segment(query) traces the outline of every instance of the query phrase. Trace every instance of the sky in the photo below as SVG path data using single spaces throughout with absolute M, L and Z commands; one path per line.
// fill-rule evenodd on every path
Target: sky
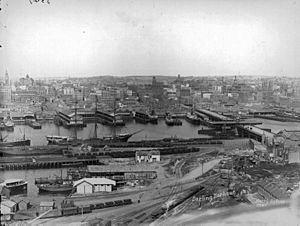
M 20 77 L 28 74 L 34 77 L 59 77 L 64 76 L 77 77 L 107 75 L 162 75 L 175 76 L 179 73 L 183 76 L 238 75 L 299 76 L 300 38 L 300 1 L 280 0 L 166 0 L 48 0 L 36 2 L 32 0 L 0 0 L 0 53 L 0 77 L 7 70 L 11 77 Z

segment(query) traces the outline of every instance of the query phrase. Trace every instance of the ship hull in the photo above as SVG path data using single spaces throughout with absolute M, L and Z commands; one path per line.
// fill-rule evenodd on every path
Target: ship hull
M 38 189 L 39 187 L 39 192 L 42 193 L 69 193 L 73 190 L 73 186 L 72 185 L 68 186 L 43 186 L 37 185 Z
M 174 126 L 174 120 L 172 119 L 167 119 L 166 117 L 165 121 L 166 125 L 170 126 Z
M 135 117 L 135 120 L 136 122 L 146 124 L 150 121 L 149 118 L 147 118 Z
M 84 140 L 83 144 L 84 143 L 88 145 L 99 145 L 103 144 L 103 145 L 111 143 L 122 142 L 128 142 L 129 138 L 133 135 L 131 134 L 127 134 L 129 135 L 118 136 L 114 138 L 112 137 L 107 137 L 103 139 L 104 138 L 93 138 Z
M 190 123 L 196 125 L 200 125 L 200 119 L 196 118 L 194 118 L 186 116 L 186 120 Z
M 158 118 L 156 117 L 150 117 L 149 120 L 150 123 L 153 124 L 158 124 Z
M 0 147 L 8 147 L 23 146 L 30 146 L 31 141 L 28 139 L 26 140 L 17 141 L 5 142 L 0 142 Z
M 12 126 L 5 126 L 6 131 L 12 131 L 10 132 L 14 131 L 14 127 Z
M 16 156 L 29 156 L 48 155 L 61 155 L 63 152 L 63 147 L 55 147 L 49 146 L 47 147 L 39 148 L 35 149 L 35 148 L 33 149 L 21 147 L 17 147 L 13 148 L 12 147 L 2 148 L 0 151 L 1 154 L 2 152 L 3 157 Z

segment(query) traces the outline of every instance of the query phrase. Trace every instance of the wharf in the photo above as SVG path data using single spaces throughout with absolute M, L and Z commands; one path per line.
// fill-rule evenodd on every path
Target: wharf
M 263 137 L 267 138 L 269 140 L 273 140 L 273 138 L 275 134 L 266 130 L 253 126 L 238 126 L 237 129 L 239 136 L 242 137 L 250 138 L 260 142 L 263 140 Z
M 89 165 L 93 165 L 93 164 L 97 165 L 102 164 L 98 161 L 100 160 L 94 156 L 90 156 L 85 158 L 69 158 L 58 156 L 54 156 L 52 157 L 45 157 L 37 158 L 39 157 L 23 158 L 24 157 L 14 158 L 4 157 L 0 159 L 0 169 L 5 170 L 16 170 L 37 169 L 43 169 L 56 168 L 69 167 L 70 164 L 80 164 L 84 166 Z
M 270 115 L 256 115 L 253 117 L 264 119 L 277 121 L 286 122 L 300 122 L 300 119 L 298 118 L 288 117 L 284 116 Z
M 7 147 L 1 148 L 0 153 L 3 157 L 10 157 L 15 156 L 13 157 L 20 156 L 32 156 L 51 155 L 62 155 L 64 149 L 66 149 L 66 147 L 60 146 L 49 145 L 47 146 L 38 146 L 18 147 Z
M 225 126 L 226 127 L 230 128 L 238 126 L 251 125 L 259 125 L 263 123 L 260 121 L 255 121 L 239 120 L 241 121 L 235 120 L 217 121 L 213 121 L 200 119 L 200 123 L 208 127 L 212 128 L 216 128 L 220 129 Z
M 74 157 L 78 157 L 97 156 L 106 157 L 108 156 L 112 158 L 134 158 L 137 150 L 158 150 L 160 153 L 160 155 L 167 155 L 182 154 L 187 153 L 198 152 L 212 147 L 221 146 L 223 145 L 223 142 L 219 140 L 214 140 L 216 141 L 207 142 L 206 144 L 198 145 L 200 144 L 186 145 L 158 148 L 159 147 L 153 148 L 155 147 L 149 148 L 136 148 L 138 149 L 129 148 L 115 149 L 106 151 L 94 149 L 96 150 L 89 152 L 80 152 L 64 151 L 65 156 Z

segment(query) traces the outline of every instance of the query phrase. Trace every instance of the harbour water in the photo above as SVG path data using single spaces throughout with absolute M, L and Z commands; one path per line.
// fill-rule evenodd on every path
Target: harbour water
M 1 171 L 0 173 L 0 177 L 1 181 L 3 181 L 7 179 L 23 179 L 28 182 L 27 192 L 27 196 L 33 197 L 37 197 L 39 195 L 38 192 L 38 188 L 36 187 L 34 182 L 36 177 L 37 178 L 44 177 L 48 177 L 55 178 L 55 176 L 60 177 L 66 177 L 67 175 L 67 168 L 62 168 L 64 169 L 47 169 L 31 170 L 27 170 L 7 171 Z M 49 195 L 47 194 L 45 195 L 47 196 Z M 50 195 L 54 195 L 52 194 L 48 194 Z
M 145 124 L 135 123 L 135 121 L 127 122 L 125 127 L 116 127 L 116 133 L 133 133 L 137 131 L 143 130 L 130 138 L 130 141 L 141 140 L 159 139 L 173 137 L 184 138 L 188 138 L 205 137 L 205 135 L 198 135 L 198 130 L 202 128 L 206 128 L 205 126 L 193 125 L 189 123 L 182 119 L 182 126 L 167 126 L 163 120 L 159 120 L 158 124 Z M 36 130 L 28 126 L 22 125 L 16 125 L 13 132 L 7 132 L 2 135 L 8 135 L 7 139 L 10 140 L 19 139 L 23 137 L 25 131 L 25 137 L 31 139 L 31 145 L 47 145 L 46 135 L 74 136 L 74 129 L 66 129 L 58 126 L 53 123 L 42 123 L 42 129 Z M 78 138 L 88 138 L 93 136 L 94 130 L 94 124 L 87 124 L 87 127 L 81 129 L 77 129 L 77 134 Z M 98 125 L 97 133 L 98 137 L 100 137 L 108 135 L 112 135 L 113 131 L 111 127 L 99 124 Z
M 170 127 L 165 124 L 163 120 L 160 120 L 157 125 L 153 124 L 140 124 L 133 121 L 127 123 L 125 127 L 117 128 L 117 132 L 134 132 L 143 129 L 140 133 L 134 135 L 130 140 L 153 139 L 158 139 L 170 137 L 186 138 L 197 137 L 204 137 L 204 135 L 198 135 L 197 131 L 202 128 L 206 128 L 203 126 L 196 126 L 189 123 L 184 120 L 182 126 L 176 126 Z M 42 124 L 42 130 L 35 130 L 27 126 L 15 126 L 14 132 L 7 133 L 9 139 L 21 139 L 25 130 L 26 137 L 31 139 L 33 145 L 46 145 L 47 143 L 45 136 L 48 135 L 57 135 L 72 136 L 74 132 L 71 130 L 64 129 L 63 127 L 59 127 L 52 123 L 45 124 Z M 67 168 L 63 169 L 47 169 L 33 170 L 11 171 L 0 171 L 0 179 L 3 180 L 10 178 L 21 178 L 28 181 L 28 196 L 33 197 L 38 197 L 38 189 L 34 184 L 34 179 L 40 177 L 59 176 L 62 174 L 64 178 L 67 173 Z M 262 128 L 268 128 L 272 130 L 272 132 L 276 133 L 283 129 L 292 130 L 300 130 L 300 123 L 288 122 L 281 122 L 269 120 L 260 120 L 264 123 L 258 126 Z M 78 131 L 78 137 L 87 138 L 93 135 L 94 124 L 89 124 L 84 128 Z M 98 124 L 98 136 L 108 135 L 112 135 L 112 128 Z

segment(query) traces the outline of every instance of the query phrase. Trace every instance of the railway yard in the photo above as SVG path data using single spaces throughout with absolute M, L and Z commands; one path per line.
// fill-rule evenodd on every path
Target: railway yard
M 213 209 L 232 208 L 236 206 L 247 207 L 255 206 L 260 207 L 267 205 L 271 200 L 287 200 L 294 190 L 298 189 L 300 178 L 298 171 L 299 164 L 285 164 L 255 151 L 250 148 L 251 139 L 238 139 L 233 141 L 221 140 L 213 144 L 206 143 L 185 145 L 177 147 L 178 152 L 171 154 L 165 153 L 160 155 L 157 161 L 151 162 L 140 162 L 138 154 L 152 151 L 165 150 L 167 147 L 155 148 L 142 147 L 137 151 L 134 147 L 120 148 L 116 147 L 109 150 L 110 156 L 95 156 L 94 161 L 100 161 L 96 164 L 80 164 L 79 166 L 67 165 L 67 173 L 74 182 L 84 177 L 92 178 L 97 177 L 106 177 L 116 181 L 116 186 L 111 192 L 78 193 L 73 189 L 72 193 L 64 194 L 29 196 L 17 196 L 10 198 L 16 202 L 24 201 L 30 204 L 29 209 L 17 211 L 10 225 L 18 225 L 22 223 L 32 225 L 67 225 L 71 224 L 80 225 L 84 224 L 91 225 L 168 225 L 173 219 L 196 211 L 202 213 Z M 63 150 L 59 149 L 64 158 L 73 159 L 79 159 L 83 156 L 94 156 L 91 154 L 87 155 L 84 145 L 79 149 L 74 149 L 71 157 L 64 154 Z M 54 208 L 47 211 L 41 211 L 40 206 L 42 202 L 54 202 Z M 61 157 L 52 155 L 50 159 L 57 158 L 53 162 L 65 161 Z M 103 148 L 89 152 L 92 153 L 109 152 Z M 127 153 L 117 158 L 110 155 L 113 153 L 122 153 Z M 34 158 L 37 162 L 41 159 L 48 159 L 44 156 Z M 35 178 L 41 183 L 48 178 Z M 4 157 L 2 161 L 7 160 L 11 157 Z M 17 162 L 18 157 L 12 158 Z

